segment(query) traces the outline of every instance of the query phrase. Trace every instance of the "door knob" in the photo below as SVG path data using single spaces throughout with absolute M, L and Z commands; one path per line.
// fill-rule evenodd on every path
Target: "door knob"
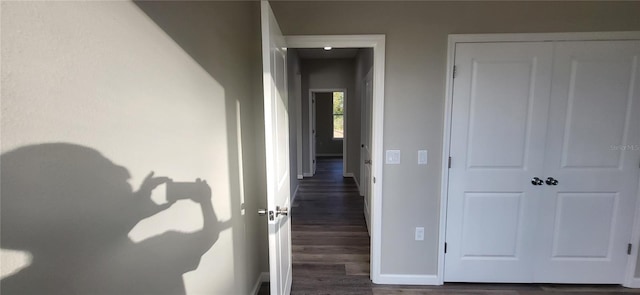
M 545 182 L 548 185 L 554 185 L 554 186 L 558 184 L 558 180 L 557 180 L 552 177 L 548 177 Z
M 365 160 L 364 163 L 367 164 L 371 164 L 371 160 Z
M 282 208 L 278 206 L 276 208 L 276 217 L 280 215 L 282 215 L 287 216 L 288 214 L 288 208 L 284 207 L 285 208 Z
M 545 182 L 543 180 L 537 177 L 534 177 L 531 181 L 532 185 L 539 186 L 537 185 L 541 185 Z

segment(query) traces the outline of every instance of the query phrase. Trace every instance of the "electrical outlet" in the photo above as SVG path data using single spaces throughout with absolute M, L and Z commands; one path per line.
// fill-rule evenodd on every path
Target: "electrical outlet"
M 415 240 L 418 241 L 423 241 L 424 239 L 424 227 L 416 227 L 415 232 Z

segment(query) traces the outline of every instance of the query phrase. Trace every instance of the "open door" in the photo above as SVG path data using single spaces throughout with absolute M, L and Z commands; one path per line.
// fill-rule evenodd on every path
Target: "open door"
M 290 293 L 292 282 L 291 225 L 288 209 L 290 205 L 289 133 L 287 88 L 286 77 L 286 44 L 268 1 L 261 1 L 262 50 L 263 64 L 263 73 L 266 161 L 267 191 L 267 210 L 260 210 L 260 214 L 268 215 L 269 246 L 270 284 L 271 295 L 281 295 Z
M 362 81 L 363 90 L 361 100 L 361 116 L 362 120 L 361 133 L 361 152 L 360 156 L 361 166 L 361 176 L 362 192 L 364 196 L 365 216 L 369 233 L 371 236 L 371 188 L 373 171 L 372 170 L 372 155 L 371 151 L 372 147 L 372 115 L 373 93 L 373 83 L 372 79 L 373 73 L 371 69 Z

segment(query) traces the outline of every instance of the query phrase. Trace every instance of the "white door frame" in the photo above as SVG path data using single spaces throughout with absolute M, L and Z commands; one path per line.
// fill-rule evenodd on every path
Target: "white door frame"
M 371 185 L 372 189 L 372 212 L 371 217 L 372 221 L 370 262 L 371 260 L 370 277 L 374 283 L 381 283 L 381 269 L 380 265 L 381 259 L 382 205 L 383 145 L 384 107 L 385 41 L 385 35 L 310 35 L 306 36 L 285 36 L 288 48 L 321 48 L 326 46 L 330 46 L 334 48 L 373 48 L 374 56 L 373 98 L 372 131 L 372 181 Z
M 343 171 L 343 177 L 347 177 L 351 176 L 346 173 L 347 163 L 347 143 L 348 139 L 347 132 L 347 106 L 348 94 L 346 88 L 336 88 L 318 89 L 314 88 L 309 90 L 309 101 L 308 99 L 309 106 L 308 110 L 309 126 L 309 130 L 308 130 L 310 150 L 309 157 L 309 163 L 312 170 L 310 174 L 315 175 L 315 169 L 314 171 L 313 160 L 318 157 L 316 147 L 311 145 L 317 144 L 313 139 L 314 135 L 312 131 L 314 125 L 317 133 L 317 125 L 315 121 L 317 121 L 317 114 L 312 114 L 313 112 L 317 112 L 317 110 L 313 108 L 312 100 L 315 99 L 315 94 L 317 93 L 344 92 L 343 109 L 343 123 L 344 125 L 343 130 L 344 132 L 342 141 Z M 313 148 L 314 153 L 310 153 Z
M 452 119 L 453 91 L 453 70 L 455 59 L 455 49 L 457 43 L 498 42 L 535 42 L 568 41 L 619 40 L 640 40 L 640 30 L 630 32 L 603 32 L 569 33 L 533 33 L 511 34 L 455 34 L 449 35 L 448 40 L 446 77 L 446 91 L 444 124 L 443 143 L 440 212 L 438 269 L 437 274 L 439 284 L 444 284 L 444 254 L 446 235 L 447 208 L 449 179 L 448 166 L 450 154 L 451 125 Z M 632 252 L 629 256 L 623 286 L 628 287 L 640 288 L 640 278 L 634 278 L 640 238 L 640 190 L 639 188 L 632 233 L 630 242 L 634 245 Z

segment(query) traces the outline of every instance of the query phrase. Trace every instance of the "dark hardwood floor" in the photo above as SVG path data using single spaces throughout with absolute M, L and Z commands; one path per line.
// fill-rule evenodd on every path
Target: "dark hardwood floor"
M 369 238 L 363 213 L 363 197 L 359 196 L 357 188 L 353 179 L 342 177 L 342 158 L 318 158 L 316 176 L 301 180 L 292 210 L 293 278 L 292 294 L 307 294 L 311 295 L 328 294 L 372 294 L 379 295 L 406 294 L 415 295 L 419 294 L 438 295 L 444 294 L 455 295 L 489 294 L 504 295 L 594 295 L 632 293 L 640 293 L 634 289 L 629 289 L 618 286 L 555 285 L 539 284 L 457 284 L 449 283 L 442 286 L 397 286 L 372 284 L 369 278 Z M 259 294 L 269 294 L 269 284 L 265 283 L 261 287 Z

